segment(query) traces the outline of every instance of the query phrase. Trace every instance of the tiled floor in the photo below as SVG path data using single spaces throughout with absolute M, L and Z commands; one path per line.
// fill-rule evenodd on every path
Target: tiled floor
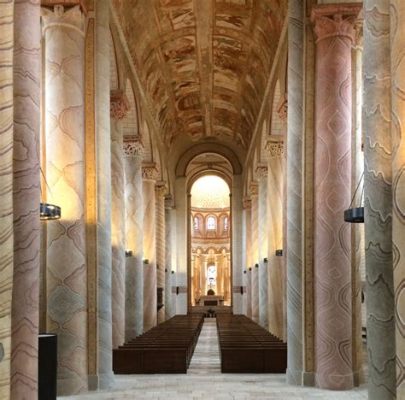
M 116 388 L 107 392 L 95 392 L 78 396 L 63 397 L 63 400 L 119 400 L 123 399 L 176 400 L 246 400 L 250 399 L 283 400 L 367 400 L 367 392 L 365 386 L 346 392 L 334 392 L 311 388 L 304 388 L 286 385 L 284 374 L 221 374 L 215 319 L 206 319 L 187 375 L 138 375 L 116 376 Z

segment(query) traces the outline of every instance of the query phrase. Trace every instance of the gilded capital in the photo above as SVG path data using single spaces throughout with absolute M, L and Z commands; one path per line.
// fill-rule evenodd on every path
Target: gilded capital
M 85 35 L 84 29 L 85 27 L 85 16 L 81 9 L 81 7 L 79 4 L 73 7 L 69 8 L 65 8 L 63 4 L 59 0 L 59 4 L 55 4 L 52 9 L 41 7 L 42 27 L 42 33 L 45 34 L 46 30 L 52 28 L 69 28 L 75 30 L 83 36 Z
M 314 25 L 314 29 L 317 39 L 317 43 L 322 40 L 332 37 L 345 37 L 349 39 L 351 43 L 355 43 L 356 35 L 356 22 L 362 9 L 362 4 L 356 3 L 351 3 L 349 4 L 329 4 L 317 5 L 313 7 L 311 15 L 311 20 Z
M 124 92 L 121 90 L 112 90 L 110 93 L 110 115 L 112 119 L 117 120 L 122 120 L 127 114 L 129 110 L 129 103 Z
M 163 181 L 159 181 L 158 183 L 157 181 L 155 188 L 155 192 L 157 197 L 162 197 L 163 199 L 167 192 L 167 187 L 165 182 Z
M 123 140 L 123 147 L 124 155 L 127 157 L 136 157 L 142 159 L 143 153 L 143 145 L 141 140 L 138 136 L 134 136 L 124 135 Z
M 266 144 L 265 148 L 267 151 L 270 158 L 281 157 L 284 153 L 284 143 L 282 139 L 282 138 L 278 139 L 269 139 Z
M 244 197 L 243 200 L 243 208 L 246 209 L 250 209 L 251 207 L 251 199 L 248 197 Z
M 258 194 L 258 183 L 256 182 L 251 182 L 249 186 L 249 191 L 251 196 L 257 196 Z
M 154 164 L 144 165 L 142 167 L 142 178 L 145 180 L 150 180 L 155 181 L 158 179 L 159 175 L 158 170 L 156 166 L 156 164 L 152 163 Z
M 259 165 L 256 167 L 255 174 L 256 172 L 256 177 L 260 179 L 261 178 L 267 177 L 268 173 L 268 169 L 267 165 Z

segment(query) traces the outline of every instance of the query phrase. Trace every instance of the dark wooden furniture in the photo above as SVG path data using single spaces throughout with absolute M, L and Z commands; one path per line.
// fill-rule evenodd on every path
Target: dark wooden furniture
M 221 363 L 221 372 L 230 373 L 285 373 L 287 364 L 287 345 L 278 338 L 257 324 L 247 317 L 242 315 L 235 315 L 223 314 L 217 316 L 217 323 L 219 340 Z
M 44 333 L 38 335 L 38 399 L 43 400 L 56 400 L 57 396 L 57 335 L 53 334 Z
M 186 373 L 198 339 L 203 323 L 204 318 L 202 314 L 191 314 L 187 315 L 177 315 L 128 342 L 118 348 L 113 350 L 113 369 L 115 374 L 141 374 L 164 373 Z

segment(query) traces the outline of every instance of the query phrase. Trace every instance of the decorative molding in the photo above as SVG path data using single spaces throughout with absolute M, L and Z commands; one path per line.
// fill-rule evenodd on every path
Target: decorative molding
M 139 136 L 132 136 L 124 135 L 123 140 L 123 147 L 124 155 L 128 157 L 136 157 L 141 158 L 143 155 L 144 148 L 141 140 Z
M 274 141 L 273 139 L 269 139 L 266 144 L 265 148 L 268 152 L 269 157 L 273 158 L 282 156 L 284 153 L 284 144 L 283 140 Z
M 357 4 L 327 4 L 314 6 L 311 13 L 311 20 L 314 25 L 314 31 L 317 38 L 316 43 L 327 38 L 339 36 L 348 38 L 353 43 L 355 43 L 356 33 L 355 24 L 362 9 L 362 3 Z
M 158 179 L 159 175 L 158 169 L 156 168 L 156 164 L 152 164 L 148 165 L 143 165 L 142 168 L 142 178 L 145 180 L 150 180 L 155 181 Z
M 162 181 L 160 181 L 156 183 L 155 189 L 156 197 L 163 197 L 166 195 L 167 191 L 167 189 L 166 182 Z
M 79 5 L 77 5 L 71 8 L 65 9 L 64 6 L 59 4 L 60 5 L 55 5 L 53 9 L 41 8 L 41 17 L 43 24 L 42 30 L 42 34 L 45 35 L 46 30 L 52 28 L 59 27 L 69 28 L 75 30 L 84 37 L 85 35 L 84 28 L 85 30 L 85 16 L 81 9 Z
M 256 168 L 255 173 L 257 178 L 260 179 L 262 178 L 267 177 L 268 173 L 268 169 L 267 165 L 258 165 Z
M 83 12 L 87 14 L 86 0 L 41 0 L 41 6 L 44 7 L 51 7 L 60 6 L 68 8 L 78 6 L 82 9 Z
M 125 94 L 122 90 L 112 90 L 110 93 L 110 115 L 112 119 L 117 120 L 121 120 L 125 118 L 130 108 L 129 103 Z
M 244 210 L 245 209 L 250 209 L 252 204 L 252 200 L 248 197 L 244 197 L 242 202 Z
M 281 97 L 281 98 L 277 107 L 277 112 L 279 117 L 281 121 L 286 122 L 287 118 L 288 108 L 287 94 L 285 92 Z
M 256 182 L 251 182 L 249 186 L 249 191 L 251 196 L 257 196 L 258 194 L 258 183 Z

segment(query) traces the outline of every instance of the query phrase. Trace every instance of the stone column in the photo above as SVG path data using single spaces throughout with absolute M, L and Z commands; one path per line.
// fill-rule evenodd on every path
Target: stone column
M 252 264 L 251 255 L 251 202 L 250 198 L 245 198 L 243 202 L 244 211 L 244 238 L 245 236 L 244 247 L 245 251 L 243 259 L 244 267 L 244 280 L 246 288 L 246 295 L 244 298 L 244 302 L 246 305 L 246 314 L 250 319 L 252 316 L 252 310 L 251 275 L 251 271 L 250 269 Z
M 166 187 L 164 182 L 158 182 L 155 189 L 156 205 L 156 263 L 157 283 L 157 287 L 163 289 L 163 303 L 165 298 L 165 264 L 166 260 L 165 253 L 166 248 L 165 243 L 165 201 Z M 157 312 L 157 322 L 159 323 L 164 322 L 165 318 L 165 305 Z
M 14 270 L 12 303 L 11 398 L 16 399 L 22 398 L 37 399 L 38 349 L 39 296 L 39 273 L 40 223 L 38 211 L 40 200 L 39 140 L 40 126 L 40 66 L 41 60 L 40 43 L 41 39 L 40 18 L 40 3 L 23 1 L 15 3 L 14 14 L 14 134 L 13 195 L 14 237 Z
M 47 297 L 48 331 L 58 335 L 58 395 L 70 395 L 87 391 L 87 281 L 84 213 L 85 201 L 84 127 L 84 16 L 78 6 L 65 10 L 63 6 L 55 6 L 53 10 L 43 9 L 43 28 L 45 51 L 45 80 L 44 84 L 45 98 L 45 116 L 44 123 L 46 139 L 46 177 L 48 186 L 47 202 L 60 206 L 62 210 L 62 218 L 49 224 L 47 235 Z
M 2 3 L 0 29 L 1 40 L 0 45 L 0 78 L 2 83 L 0 87 L 0 202 L 0 264 L 1 276 L 0 299 L 0 398 L 10 400 L 10 385 L 11 327 L 13 272 L 13 167 L 13 45 L 13 29 L 14 1 L 6 1 Z
M 110 114 L 111 118 L 111 173 L 112 195 L 112 205 L 111 209 L 112 215 L 112 323 L 112 342 L 113 348 L 116 348 L 125 342 L 125 219 L 125 173 L 124 164 L 123 139 L 121 121 L 126 116 L 128 109 L 128 102 L 123 91 L 119 90 L 115 90 L 111 92 Z
M 314 254 L 315 298 L 315 342 L 316 384 L 323 388 L 342 390 L 353 387 L 352 336 L 351 246 L 350 225 L 343 220 L 343 212 L 351 202 L 351 138 L 352 104 L 351 67 L 351 48 L 354 38 L 354 23 L 362 5 L 327 5 L 315 7 L 312 12 L 312 19 L 317 40 L 316 59 L 316 100 L 315 179 L 315 231 Z
M 269 318 L 269 331 L 278 337 L 285 339 L 283 309 L 284 311 L 285 285 L 284 256 L 276 256 L 276 250 L 283 249 L 283 198 L 284 178 L 283 157 L 284 153 L 283 138 L 280 134 L 280 137 L 272 136 L 265 146 L 268 153 L 268 216 L 267 220 L 268 234 L 269 295 L 268 304 Z
M 144 330 L 147 331 L 157 325 L 157 296 L 156 292 L 157 284 L 156 261 L 156 211 L 155 188 L 156 180 L 158 176 L 158 172 L 155 165 L 143 166 L 142 170 L 143 184 L 144 211 L 143 228 L 143 245 L 144 259 L 148 261 L 144 263 Z
M 268 194 L 267 179 L 268 171 L 267 166 L 263 165 L 256 168 L 256 175 L 258 179 L 258 242 L 259 286 L 259 324 L 268 330 L 268 263 L 264 261 L 268 256 L 268 200 L 267 202 Z
M 173 216 L 173 199 L 171 195 L 167 195 L 165 198 L 165 273 L 165 292 L 164 290 L 165 298 L 165 319 L 169 319 L 174 315 L 171 284 L 173 264 L 172 264 L 174 240 L 173 242 L 173 230 L 175 222 Z
M 257 183 L 252 183 L 250 187 L 251 201 L 251 243 L 252 265 L 249 267 L 252 267 L 251 277 L 252 303 L 252 320 L 259 324 L 259 263 L 258 265 L 259 257 L 258 228 L 258 187 Z
M 303 250 L 302 245 L 304 228 L 302 207 L 303 195 L 302 172 L 303 168 L 304 110 L 304 64 L 306 1 L 298 0 L 289 0 L 288 7 L 288 96 L 287 150 L 287 193 L 286 197 L 287 203 L 287 249 L 286 255 L 287 275 L 287 340 L 288 344 L 287 363 L 287 383 L 301 385 L 303 381 L 304 362 L 303 357 L 303 262 Z
M 404 43 L 405 33 L 405 3 L 400 0 L 391 0 L 390 4 L 391 16 L 391 51 L 392 115 L 391 133 L 392 141 L 392 190 L 393 202 L 392 233 L 394 260 L 394 282 L 395 304 L 396 342 L 396 353 L 397 399 L 405 399 L 405 193 L 404 189 L 405 185 L 405 133 L 404 129 L 405 119 L 405 99 L 403 93 L 403 89 L 405 85 Z
M 131 136 L 124 136 L 124 153 L 125 157 L 124 161 L 125 175 L 125 211 L 126 219 L 125 224 L 126 246 L 126 250 L 132 251 L 132 256 L 126 258 L 125 289 L 125 342 L 143 333 L 144 329 L 143 319 L 144 307 L 143 257 L 143 200 L 142 163 L 143 147 L 139 138 Z
M 364 164 L 365 219 L 366 279 L 367 337 L 368 369 L 368 397 L 372 400 L 394 399 L 396 391 L 395 360 L 395 332 L 393 276 L 392 231 L 392 194 L 391 189 L 392 181 L 391 158 L 392 149 L 391 136 L 390 45 L 389 0 L 365 0 L 363 69 L 364 79 L 363 116 L 364 146 L 365 157 Z

